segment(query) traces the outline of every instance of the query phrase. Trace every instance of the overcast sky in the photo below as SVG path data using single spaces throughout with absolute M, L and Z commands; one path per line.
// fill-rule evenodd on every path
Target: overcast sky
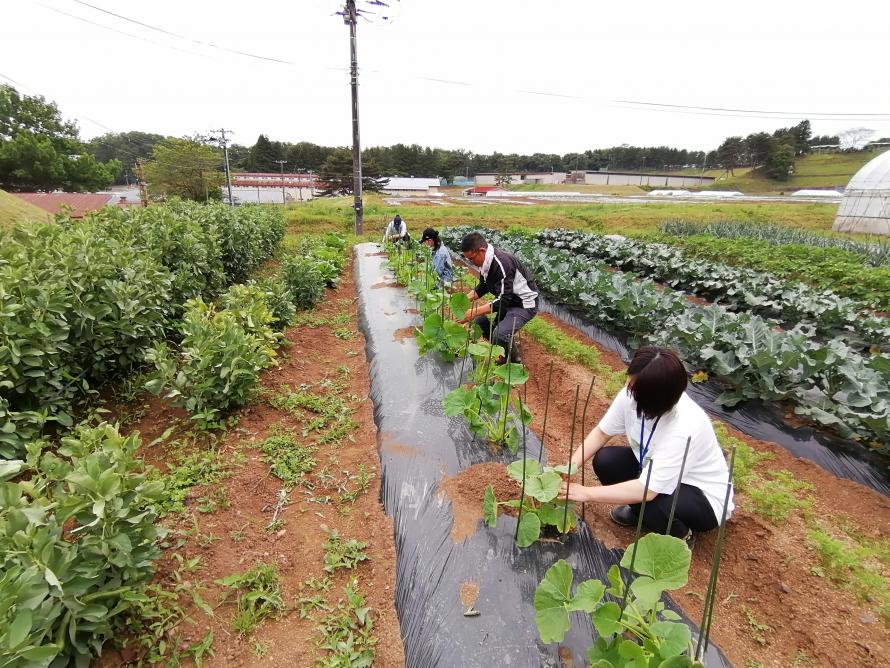
M 833 134 L 850 127 L 873 127 L 876 137 L 890 135 L 890 3 L 880 0 L 835 2 L 784 0 L 728 2 L 457 0 L 400 0 L 386 22 L 378 17 L 358 23 L 362 146 L 410 143 L 483 152 L 568 152 L 623 144 L 710 149 L 728 135 L 773 130 L 809 117 L 815 134 Z M 183 136 L 222 127 L 233 130 L 235 142 L 250 145 L 261 132 L 276 140 L 337 145 L 351 144 L 348 31 L 333 0 L 155 0 L 129 3 L 87 0 L 91 5 L 190 39 L 183 39 L 109 15 L 75 0 L 3 0 L 0 18 L 0 75 L 18 82 L 20 90 L 56 101 L 66 117 L 76 118 L 85 138 L 112 131 L 138 130 Z M 620 100 L 756 111 L 750 114 L 628 104 Z M 285 63 L 231 53 L 241 51 Z M 882 113 L 884 117 L 839 117 Z

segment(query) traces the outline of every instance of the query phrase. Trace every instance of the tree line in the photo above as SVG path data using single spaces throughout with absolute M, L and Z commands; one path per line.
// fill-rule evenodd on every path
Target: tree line
M 48 190 L 87 191 L 136 181 L 136 160 L 145 159 L 147 180 L 156 184 L 161 194 L 176 194 L 193 199 L 217 198 L 223 160 L 218 146 L 210 137 L 177 138 L 137 131 L 106 134 L 83 142 L 75 123 L 63 119 L 58 107 L 41 96 L 22 95 L 10 85 L 0 87 L 0 188 L 11 190 Z M 864 147 L 872 131 L 866 128 L 852 128 L 837 136 L 813 136 L 808 119 L 796 125 L 767 132 L 727 137 L 714 151 L 690 150 L 663 146 L 643 147 L 626 145 L 562 154 L 477 153 L 464 149 L 445 149 L 409 144 L 365 148 L 362 154 L 366 190 L 376 190 L 389 176 L 442 177 L 451 180 L 483 173 L 508 174 L 518 172 L 569 172 L 575 170 L 598 170 L 661 171 L 683 168 L 722 169 L 731 174 L 740 167 L 760 168 L 772 179 L 787 180 L 793 172 L 795 160 L 817 146 Z M 235 171 L 278 173 L 283 159 L 285 172 L 315 172 L 329 194 L 352 192 L 351 152 L 348 148 L 324 146 L 308 142 L 279 142 L 260 134 L 252 146 L 233 144 L 229 147 L 230 167 Z

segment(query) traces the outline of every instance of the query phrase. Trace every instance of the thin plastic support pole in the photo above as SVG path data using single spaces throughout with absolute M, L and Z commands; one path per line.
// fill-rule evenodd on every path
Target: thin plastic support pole
M 632 548 L 631 559 L 628 571 L 629 571 L 628 580 L 625 585 L 620 610 L 619 621 L 621 620 L 624 611 L 626 607 L 629 590 L 632 583 L 635 561 L 637 553 L 638 542 L 641 535 L 644 515 L 650 483 L 653 460 L 650 458 L 645 481 L 641 506 L 638 519 Z
M 463 376 L 468 356 L 468 349 L 470 344 L 472 331 L 470 327 L 467 331 L 467 339 L 464 351 L 459 377 L 458 388 L 462 385 Z
M 575 427 L 579 399 L 580 385 L 576 385 L 576 390 L 575 394 L 571 433 L 569 445 L 569 455 L 568 460 L 571 461 L 572 453 L 572 448 L 574 447 Z M 567 486 L 567 490 L 564 508 L 563 527 L 566 527 L 568 506 L 569 502 L 568 495 L 568 491 L 571 483 L 569 476 L 566 479 Z
M 552 376 L 554 363 L 551 359 L 549 367 L 547 385 L 545 397 L 545 407 L 541 437 L 541 449 L 539 454 L 538 463 L 540 464 L 542 460 L 544 451 L 544 444 L 546 436 L 546 429 L 548 417 Z
M 581 484 L 586 485 L 585 474 L 585 443 L 587 431 L 586 430 L 586 417 L 596 377 L 594 376 L 591 381 L 585 401 L 584 408 L 582 413 L 581 428 L 581 452 L 582 456 L 581 471 Z M 586 521 L 586 504 L 582 502 L 582 521 Z
M 518 512 L 516 530 L 514 537 L 514 543 L 518 538 L 518 533 L 522 516 L 522 509 L 524 500 L 526 481 L 527 451 L 527 432 L 525 424 L 520 413 L 520 420 L 522 424 L 523 469 L 522 470 L 522 481 L 520 503 Z M 520 411 L 523 409 L 520 406 Z
M 506 427 L 508 414 L 510 389 L 511 387 L 510 383 L 512 366 L 510 359 L 512 353 L 513 339 L 515 331 L 515 319 L 511 328 L 511 334 L 509 348 L 506 361 L 507 369 L 507 399 L 503 411 L 503 420 L 502 433 L 504 434 L 505 442 L 506 444 Z
M 707 650 L 710 630 L 712 622 L 714 602 L 716 598 L 716 587 L 722 553 L 725 542 L 725 530 L 729 500 L 733 487 L 733 474 L 737 447 L 733 446 L 731 453 L 727 485 L 712 565 L 703 608 L 703 616 L 699 631 L 699 636 L 694 659 L 699 660 Z
M 490 340 L 490 334 L 489 336 L 489 348 L 487 361 L 483 383 L 484 384 L 488 382 L 491 370 L 491 361 L 493 350 L 493 345 Z M 480 402 L 477 411 L 477 415 L 481 414 L 482 404 L 482 398 L 480 398 Z
M 667 534 L 671 536 L 671 531 L 676 508 L 678 501 L 684 472 L 691 441 L 691 434 L 687 439 L 681 464 L 677 485 L 673 497 L 667 525 Z

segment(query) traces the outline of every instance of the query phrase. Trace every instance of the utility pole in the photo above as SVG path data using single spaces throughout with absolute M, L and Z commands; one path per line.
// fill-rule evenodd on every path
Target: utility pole
M 143 166 L 141 158 L 137 158 L 136 163 L 136 171 L 138 184 L 139 186 L 141 203 L 143 207 L 148 207 L 148 202 L 147 187 L 145 182 Z
M 286 203 L 285 193 L 284 176 L 283 168 L 287 161 L 285 160 L 275 160 L 280 165 L 281 175 L 281 184 L 282 200 L 282 204 L 285 205 Z
M 219 141 L 222 147 L 224 155 L 224 165 L 229 201 L 230 206 L 234 206 L 231 181 L 227 143 L 226 134 L 227 130 L 224 129 L 212 130 L 212 132 L 220 132 L 220 137 Z M 230 129 L 228 132 L 232 132 Z
M 349 27 L 350 34 L 351 76 L 351 98 L 352 102 L 353 166 L 354 209 L 355 213 L 354 233 L 360 236 L 363 232 L 362 181 L 362 171 L 359 126 L 357 57 L 357 45 L 356 30 L 357 16 L 355 0 L 346 0 L 343 13 L 344 21 Z

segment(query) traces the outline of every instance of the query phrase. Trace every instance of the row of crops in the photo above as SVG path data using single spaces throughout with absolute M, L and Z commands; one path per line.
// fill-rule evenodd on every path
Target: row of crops
M 648 341 L 676 348 L 692 366 L 705 370 L 724 385 L 718 401 L 729 406 L 754 398 L 770 401 L 793 401 L 796 413 L 877 449 L 886 450 L 890 429 L 890 355 L 883 352 L 888 340 L 885 320 L 869 313 L 850 300 L 799 285 L 790 285 L 788 298 L 782 281 L 748 277 L 747 271 L 684 258 L 681 251 L 657 244 L 603 238 L 597 235 L 548 230 L 531 236 L 484 231 L 492 242 L 516 252 L 535 274 L 542 290 L 554 300 L 579 311 L 607 329 L 627 332 L 633 345 Z M 651 276 L 718 301 L 702 305 L 691 302 L 685 292 L 669 289 L 644 276 Z M 470 228 L 447 229 L 447 242 L 453 246 Z
M 530 376 L 522 364 L 497 361 L 509 351 L 480 339 L 479 327 L 457 324 L 471 305 L 466 295 L 437 286 L 425 249 L 390 248 L 390 264 L 398 281 L 416 298 L 423 325 L 414 332 L 420 354 L 437 354 L 444 362 L 459 365 L 459 385 L 442 399 L 445 416 L 462 416 L 473 435 L 517 455 L 522 448 L 522 458 L 506 466 L 506 475 L 516 482 L 516 493 L 509 498 L 497 499 L 492 485 L 486 489 L 482 511 L 485 524 L 493 529 L 504 512 L 516 515 L 515 544 L 520 548 L 533 548 L 545 533 L 564 534 L 577 530 L 576 505 L 559 497 L 564 474 L 570 473 L 567 466 L 548 466 L 526 456 L 527 429 L 533 416 L 519 394 Z M 534 594 L 535 621 L 542 643 L 563 642 L 570 628 L 572 614 L 587 614 L 599 637 L 586 653 L 591 665 L 614 667 L 636 665 L 686 667 L 702 665 L 694 660 L 702 647 L 693 645 L 691 628 L 673 611 L 666 608 L 661 595 L 687 583 L 691 554 L 684 542 L 674 537 L 653 534 L 639 538 L 627 550 L 619 565 L 612 565 L 605 582 L 593 579 L 573 584 L 573 570 L 567 561 L 559 560 L 546 571 Z
M 126 211 L 105 211 L 81 221 L 64 220 L 55 225 L 23 227 L 3 233 L 0 255 L 0 456 L 0 666 L 87 666 L 108 639 L 141 628 L 145 615 L 156 614 L 147 588 L 165 531 L 157 522 L 156 504 L 166 493 L 163 483 L 138 458 L 139 439 L 91 416 L 74 425 L 91 395 L 139 370 L 148 377 L 147 387 L 186 409 L 200 427 L 217 426 L 227 411 L 248 401 L 263 369 L 273 364 L 285 328 L 298 309 L 312 307 L 336 279 L 345 261 L 345 240 L 333 235 L 305 239 L 281 255 L 284 222 L 274 209 L 174 203 Z M 252 280 L 261 264 L 278 252 L 278 269 Z

